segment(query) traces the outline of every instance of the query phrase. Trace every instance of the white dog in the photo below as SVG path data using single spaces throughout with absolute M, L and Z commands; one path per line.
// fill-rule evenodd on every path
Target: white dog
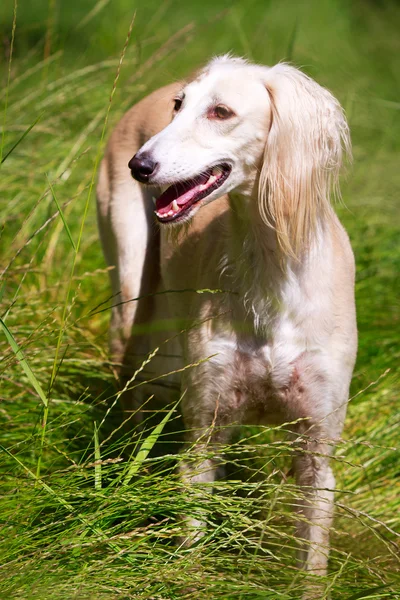
M 300 564 L 311 573 L 326 573 L 335 481 L 328 459 L 342 430 L 357 344 L 354 292 L 354 260 L 349 241 L 330 204 L 331 191 L 336 191 L 343 152 L 350 149 L 348 126 L 338 101 L 325 89 L 294 67 L 282 63 L 270 68 L 225 56 L 214 59 L 189 81 L 174 84 L 158 90 L 137 104 L 124 116 L 111 137 L 101 168 L 98 190 L 98 212 L 101 237 L 117 300 L 112 312 L 111 345 L 114 359 L 129 373 L 157 346 L 160 350 L 147 366 L 146 378 L 181 369 L 181 384 L 185 394 L 181 404 L 188 442 L 199 457 L 208 443 L 217 455 L 219 444 L 228 442 L 232 424 L 291 424 L 300 446 L 294 462 L 297 484 L 303 488 L 298 528 Z M 182 466 L 182 477 L 187 481 L 213 484 L 218 460 L 206 458 Z M 202 523 L 190 521 L 200 536 Z

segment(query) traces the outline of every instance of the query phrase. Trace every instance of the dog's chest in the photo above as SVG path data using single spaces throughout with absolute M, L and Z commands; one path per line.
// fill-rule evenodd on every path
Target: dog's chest
M 290 420 L 309 417 L 315 391 L 324 386 L 324 369 L 318 357 L 305 351 L 301 342 L 288 341 L 285 337 L 270 342 L 266 340 L 242 339 L 217 336 L 207 343 L 207 352 L 211 357 L 206 366 L 206 377 L 210 386 L 210 392 L 218 397 L 219 409 L 223 421 L 253 424 L 266 423 L 280 423 Z

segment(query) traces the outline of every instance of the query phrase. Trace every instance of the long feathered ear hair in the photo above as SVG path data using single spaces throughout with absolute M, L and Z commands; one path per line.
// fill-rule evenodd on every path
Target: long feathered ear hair
M 286 255 L 298 258 L 302 251 L 310 241 L 320 216 L 328 218 L 333 214 L 329 198 L 332 192 L 339 196 L 338 176 L 344 152 L 351 158 L 351 144 L 348 126 L 341 106 L 332 94 L 296 68 L 282 63 L 266 71 L 265 83 L 271 99 L 272 111 L 272 121 L 266 144 L 259 184 L 259 208 L 261 217 L 266 224 L 275 228 L 281 251 Z

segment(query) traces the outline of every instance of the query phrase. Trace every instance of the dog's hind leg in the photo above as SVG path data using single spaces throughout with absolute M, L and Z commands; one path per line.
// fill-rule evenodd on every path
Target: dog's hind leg
M 218 397 L 210 394 L 207 402 L 201 401 L 202 394 L 197 394 L 192 388 L 188 388 L 182 402 L 181 406 L 185 429 L 185 445 L 183 453 L 187 455 L 179 462 L 179 469 L 180 477 L 190 500 L 190 505 L 195 508 L 190 510 L 191 514 L 186 514 L 182 516 L 183 527 L 184 531 L 181 540 L 184 545 L 189 545 L 203 537 L 206 532 L 207 510 L 202 508 L 207 506 L 209 497 L 213 492 L 214 483 L 223 460 L 222 455 L 224 445 L 228 442 L 232 432 L 232 427 L 223 426 L 218 410 L 219 406 Z
M 190 545 L 205 535 L 206 531 L 206 524 L 207 516 L 206 511 L 201 508 L 207 505 L 207 497 L 211 495 L 213 491 L 213 486 L 219 464 L 219 457 L 213 445 L 211 444 L 203 443 L 198 440 L 192 446 L 188 442 L 186 447 L 190 451 L 191 457 L 180 462 L 179 469 L 181 480 L 187 491 L 191 502 L 195 508 L 191 515 L 185 514 L 182 517 L 184 531 L 180 541 L 186 546 Z

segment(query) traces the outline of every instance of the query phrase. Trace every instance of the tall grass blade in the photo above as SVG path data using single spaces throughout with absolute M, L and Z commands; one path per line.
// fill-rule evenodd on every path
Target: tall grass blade
M 347 600 L 357 600 L 363 598 L 382 598 L 383 596 L 377 593 L 382 591 L 391 587 L 391 584 L 387 584 L 385 585 L 379 586 L 366 590 L 359 592 L 354 595 L 350 596 Z M 388 597 L 390 597 L 392 593 L 388 591 L 388 593 L 384 595 Z
M 164 417 L 161 421 L 146 438 L 142 444 L 137 454 L 133 460 L 129 468 L 127 473 L 122 482 L 122 485 L 127 486 L 139 470 L 145 460 L 160 436 L 165 426 L 181 400 L 181 397 L 179 400 Z
M 77 26 L 76 29 L 78 30 L 84 27 L 105 8 L 107 4 L 109 4 L 110 0 L 99 0 L 95 5 L 91 11 L 87 14 Z
M 5 158 L 3 160 L 3 151 L 5 140 L 5 130 L 7 115 L 8 104 L 10 84 L 11 78 L 11 67 L 12 61 L 16 27 L 17 13 L 17 0 L 14 0 L 13 18 L 10 51 L 8 65 L 8 69 L 6 89 L 6 94 L 3 115 L 3 121 L 1 141 L 0 148 L 0 165 L 4 162 Z
M 41 386 L 39 382 L 35 376 L 26 359 L 22 351 L 18 345 L 14 337 L 9 329 L 2 319 L 0 317 L 0 325 L 3 330 L 8 341 L 18 361 L 25 373 L 29 381 L 34 388 L 37 393 L 42 401 L 45 408 L 49 407 L 48 406 L 48 399 Z
M 67 234 L 73 248 L 76 253 L 77 249 L 72 237 L 69 227 L 67 223 L 61 207 L 56 196 L 54 189 L 47 175 L 46 174 L 46 178 L 53 198 L 55 202 L 57 207 L 63 223 Z
M 10 149 L 2 158 L 0 164 L 1 166 L 11 154 L 24 139 L 43 116 L 43 113 L 37 117 L 34 121 L 25 131 L 22 135 Z
M 102 480 L 101 461 L 101 457 L 99 439 L 97 423 L 94 421 L 94 434 L 95 456 L 95 489 L 102 489 Z
M 0 325 L 3 330 L 10 345 L 16 357 L 24 371 L 29 381 L 39 396 L 43 403 L 44 409 L 41 427 L 41 435 L 40 448 L 37 465 L 36 478 L 39 479 L 40 475 L 41 463 L 43 451 L 45 433 L 49 410 L 49 400 L 44 391 L 25 358 L 23 353 L 12 334 L 2 319 L 0 317 Z

